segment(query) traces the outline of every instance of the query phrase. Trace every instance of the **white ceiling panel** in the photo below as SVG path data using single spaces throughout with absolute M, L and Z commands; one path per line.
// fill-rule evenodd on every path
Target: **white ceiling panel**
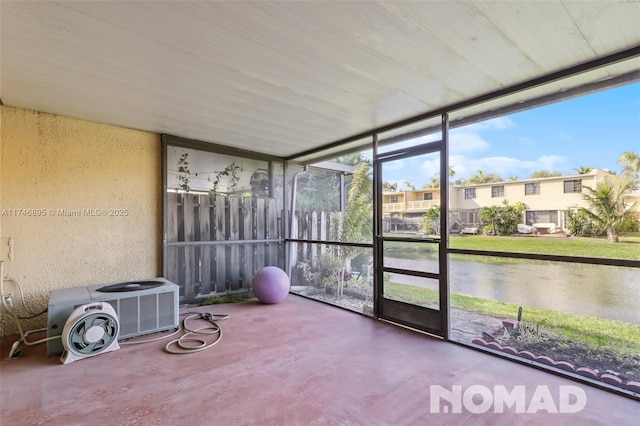
M 0 97 L 4 104 L 88 120 L 196 139 L 281 156 L 290 156 L 385 125 L 460 102 L 604 56 L 640 46 L 640 1 L 598 1 L 488 2 L 484 1 L 360 2 L 286 2 L 78 1 L 40 2 L 3 0 L 0 4 Z M 577 79 L 511 97 L 508 102 L 518 102 L 554 91 L 636 70 L 637 62 L 631 61 Z

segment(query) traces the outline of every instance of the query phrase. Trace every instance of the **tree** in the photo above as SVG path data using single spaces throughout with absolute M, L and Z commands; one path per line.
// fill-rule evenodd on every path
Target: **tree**
M 540 170 L 532 173 L 531 178 L 542 178 L 551 177 L 562 176 L 562 173 L 559 171 L 552 171 L 554 172 L 547 170 Z
M 406 181 L 405 181 L 403 185 L 409 190 L 415 190 L 415 186 L 412 182 Z
M 576 172 L 576 174 L 580 175 L 587 174 L 591 173 L 592 169 L 591 167 L 587 166 L 581 166 L 577 168 L 572 169 Z
M 496 234 L 496 222 L 499 218 L 500 214 L 500 207 L 493 205 L 488 207 L 482 207 L 479 212 L 479 220 L 483 223 L 491 223 L 491 234 L 495 236 Z
M 190 192 L 189 179 L 191 173 L 188 166 L 189 164 L 188 159 L 189 153 L 183 153 L 179 159 L 177 164 L 178 166 L 178 176 L 179 188 L 186 192 Z
M 632 151 L 628 151 L 622 154 L 621 154 L 617 161 L 623 165 L 622 174 L 630 180 L 634 189 L 638 189 L 640 186 L 640 155 Z
M 397 192 L 398 190 L 398 185 L 397 183 L 383 182 L 382 185 L 382 190 L 386 192 Z
M 329 239 L 333 241 L 348 242 L 362 242 L 371 239 L 371 215 L 372 211 L 371 188 L 371 182 L 369 178 L 370 165 L 366 162 L 358 165 L 354 173 L 348 193 L 347 204 L 345 212 L 332 212 L 329 217 Z M 345 280 L 348 280 L 350 275 L 348 269 L 351 259 L 363 252 L 364 248 L 335 244 L 328 244 L 323 252 L 317 255 L 313 262 L 300 262 L 297 266 L 302 272 L 305 280 L 316 285 L 335 289 L 335 294 L 339 299 L 343 294 Z
M 628 220 L 637 203 L 630 206 L 625 207 L 624 202 L 624 196 L 634 188 L 634 183 L 630 180 L 624 180 L 617 189 L 608 179 L 597 184 L 595 189 L 587 186 L 582 187 L 587 192 L 583 193 L 583 198 L 589 205 L 589 209 L 582 208 L 580 209 L 601 234 L 606 232 L 608 241 L 619 242 L 619 240 L 616 228 Z
M 340 209 L 340 180 L 337 174 L 331 171 L 319 169 L 310 169 L 304 178 L 298 178 L 296 201 L 296 210 L 305 211 L 336 211 Z
M 484 207 L 480 209 L 479 216 L 480 221 L 486 224 L 491 223 L 491 235 L 509 235 L 517 232 L 517 224 L 521 222 L 522 218 L 522 214 L 526 208 L 525 204 L 520 201 L 510 206 L 505 199 L 502 206 L 494 206 Z
M 423 214 L 422 219 L 422 229 L 425 234 L 430 235 L 440 235 L 440 207 L 432 207 Z
M 500 182 L 504 180 L 497 174 L 493 173 L 489 174 L 481 170 L 477 170 L 475 174 L 469 178 L 466 182 L 468 184 L 480 184 L 494 182 Z
M 366 158 L 362 152 L 349 154 L 336 158 L 335 162 L 348 165 L 355 166 L 365 163 L 371 165 L 370 159 Z
M 618 163 L 623 164 L 623 174 L 631 174 L 640 173 L 640 155 L 632 151 L 627 151 L 619 156 Z
M 440 179 L 439 179 L 437 174 L 433 176 L 427 184 L 423 185 L 423 189 L 434 188 L 439 188 L 440 186 Z

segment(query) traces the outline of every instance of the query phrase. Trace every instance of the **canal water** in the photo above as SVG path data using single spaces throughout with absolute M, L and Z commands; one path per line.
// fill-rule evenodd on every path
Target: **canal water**
M 600 265 L 498 258 L 459 255 L 450 260 L 450 274 L 451 292 L 511 303 L 521 306 L 532 306 L 556 311 L 611 319 L 632 323 L 640 323 L 640 269 L 634 268 Z M 435 254 L 429 253 L 394 251 L 385 251 L 385 266 L 405 269 L 437 272 L 437 259 Z M 407 275 L 392 274 L 391 280 L 407 284 L 420 285 L 424 282 Z

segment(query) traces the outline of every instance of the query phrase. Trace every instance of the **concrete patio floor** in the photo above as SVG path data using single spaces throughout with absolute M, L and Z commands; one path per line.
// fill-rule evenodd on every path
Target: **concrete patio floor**
M 62 365 L 57 357 L 46 357 L 46 345 L 23 347 L 19 359 L 5 360 L 14 339 L 6 338 L 1 342 L 0 385 L 0 413 L 2 426 L 39 424 L 60 425 L 104 424 L 109 425 L 193 425 L 197 424 L 226 425 L 491 425 L 636 424 L 640 404 L 635 400 L 542 371 L 294 295 L 277 305 L 264 305 L 255 301 L 184 309 L 180 311 L 229 314 L 231 318 L 220 322 L 223 333 L 221 341 L 210 349 L 187 355 L 171 355 L 162 351 L 168 340 L 140 345 L 127 345 L 116 351 Z M 526 393 L 526 408 L 530 408 L 540 387 L 548 389 L 552 398 L 541 402 L 560 408 L 559 389 L 581 389 L 586 397 L 584 408 L 575 413 L 551 413 L 544 408 L 532 413 L 520 413 L 517 405 L 504 406 L 504 413 L 496 413 L 493 406 L 476 415 L 472 408 L 482 406 L 483 398 L 479 394 L 462 406 L 461 413 L 434 413 L 453 408 L 448 402 L 431 403 L 430 397 L 435 385 L 450 390 L 460 384 L 463 394 L 468 388 L 494 390 L 494 386 L 523 386 Z

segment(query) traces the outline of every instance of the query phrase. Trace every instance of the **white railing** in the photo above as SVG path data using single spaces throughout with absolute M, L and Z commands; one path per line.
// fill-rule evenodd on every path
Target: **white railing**
M 438 206 L 439 206 L 439 203 L 435 201 L 431 200 L 424 200 L 420 201 L 409 201 L 407 204 L 407 210 L 425 210 L 425 211 L 433 207 Z
M 439 202 L 431 200 L 422 200 L 418 201 L 409 201 L 405 204 L 406 203 L 383 203 L 383 212 L 387 213 L 390 212 L 396 212 L 419 211 L 425 211 L 430 209 L 430 208 L 439 206 Z
M 405 211 L 405 207 L 404 203 L 386 203 L 384 204 L 383 205 L 383 212 L 401 212 Z

